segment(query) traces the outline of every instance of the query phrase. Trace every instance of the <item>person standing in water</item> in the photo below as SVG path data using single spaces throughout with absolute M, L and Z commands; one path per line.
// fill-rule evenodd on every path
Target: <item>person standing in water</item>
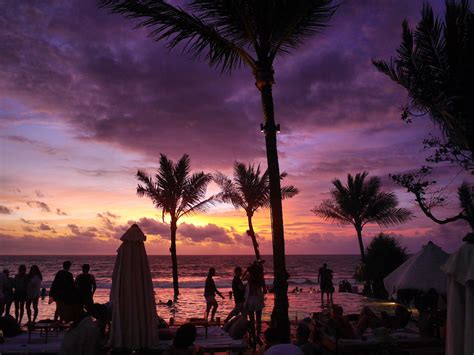
M 19 266 L 17 275 L 15 275 L 14 282 L 15 291 L 14 292 L 15 317 L 16 320 L 20 325 L 22 320 L 24 313 L 27 294 L 27 288 L 28 278 L 26 272 L 27 271 L 26 266 L 23 264 Z
M 82 267 L 82 274 L 78 275 L 75 281 L 79 294 L 80 300 L 84 308 L 88 311 L 90 311 L 93 304 L 94 304 L 93 300 L 93 296 L 97 288 L 96 283 L 95 277 L 89 273 L 90 269 L 90 265 L 85 263 Z
M 37 265 L 33 265 L 30 269 L 28 276 L 27 293 L 26 304 L 26 308 L 28 319 L 28 323 L 35 323 L 38 315 L 38 303 L 41 292 L 42 275 Z M 31 307 L 33 307 L 33 319 L 32 316 Z
M 232 293 L 230 293 L 234 295 L 234 302 L 235 304 L 233 310 L 229 314 L 223 323 L 227 323 L 231 318 L 240 314 L 245 315 L 245 286 L 243 283 L 241 278 L 242 274 L 242 268 L 238 266 L 234 270 L 234 277 L 232 283 Z
M 331 302 L 332 300 L 332 295 L 334 291 L 334 288 L 332 282 L 332 276 L 333 270 L 329 269 L 327 263 L 325 263 L 322 265 L 324 266 L 319 269 L 318 276 L 318 283 L 320 284 L 321 298 L 321 303 L 325 302 L 324 301 L 324 293 L 326 293 L 327 297 L 327 302 L 329 302 L 331 297 Z
M 224 296 L 217 289 L 213 277 L 216 275 L 215 268 L 209 268 L 208 275 L 206 279 L 205 285 L 204 296 L 206 300 L 206 310 L 205 317 L 207 321 L 209 314 L 211 310 L 211 322 L 213 322 L 218 306 L 215 296 L 217 294 L 224 300 Z

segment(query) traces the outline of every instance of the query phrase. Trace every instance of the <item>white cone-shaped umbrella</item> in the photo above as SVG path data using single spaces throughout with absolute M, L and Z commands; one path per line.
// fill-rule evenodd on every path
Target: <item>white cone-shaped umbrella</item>
M 448 303 L 447 326 L 446 351 L 446 355 L 470 355 L 474 354 L 474 234 L 472 233 L 464 238 L 465 242 L 457 252 L 450 256 L 446 263 L 442 268 L 448 277 L 448 286 L 447 299 Z
M 433 288 L 440 294 L 446 294 L 447 288 L 447 279 L 445 274 L 441 271 L 440 267 L 445 263 L 449 256 L 449 254 L 445 252 L 439 247 L 431 242 L 426 243 L 419 252 L 413 255 L 384 279 L 384 284 L 387 291 L 391 296 L 396 295 L 397 291 L 403 289 L 412 289 L 416 290 L 427 291 Z
M 112 348 L 122 348 L 133 349 L 148 348 L 157 344 L 156 327 L 157 323 L 156 306 L 150 268 L 144 244 L 146 237 L 138 226 L 134 223 L 121 238 L 122 244 L 119 248 L 114 267 L 110 297 L 113 307 L 109 344 Z

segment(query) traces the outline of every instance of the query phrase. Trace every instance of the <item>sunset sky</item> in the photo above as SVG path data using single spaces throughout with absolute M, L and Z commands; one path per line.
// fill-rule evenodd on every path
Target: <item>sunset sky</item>
M 235 160 L 266 165 L 264 139 L 259 127 L 262 117 L 259 94 L 247 67 L 234 72 L 232 76 L 222 75 L 201 60 L 192 60 L 177 51 L 170 52 L 160 43 L 153 42 L 144 30 L 133 29 L 134 22 L 98 8 L 95 0 L 48 0 L 26 1 L 6 0 L 0 10 L 0 254 L 113 254 L 120 243 L 118 239 L 131 223 L 137 222 L 148 236 L 148 254 L 169 254 L 169 226 L 162 223 L 150 200 L 136 196 L 136 171 L 141 168 L 151 173 L 157 168 L 160 152 L 175 160 L 185 153 L 190 154 L 193 170 L 230 173 Z M 285 182 L 298 186 L 301 194 L 283 203 L 287 254 L 358 254 L 358 246 L 353 228 L 334 225 L 315 217 L 309 210 L 328 197 L 331 180 L 364 171 L 382 178 L 384 190 L 395 191 L 403 207 L 410 208 L 417 216 L 412 222 L 389 228 L 368 225 L 364 231 L 366 246 L 376 233 L 383 231 L 397 237 L 411 253 L 430 239 L 452 253 L 468 230 L 465 221 L 441 227 L 420 214 L 411 195 L 390 181 L 389 174 L 411 171 L 424 163 L 423 138 L 438 132 L 427 117 L 406 125 L 400 118 L 400 108 L 406 101 L 406 93 L 372 67 L 371 58 L 390 58 L 400 41 L 401 25 L 404 18 L 416 25 L 422 0 L 347 0 L 341 5 L 329 27 L 299 50 L 276 61 L 274 94 L 276 118 L 282 129 L 279 139 L 280 168 L 289 174 Z M 221 204 L 202 214 L 183 219 L 179 228 L 178 254 L 250 254 L 253 250 L 245 232 L 247 228 L 245 215 L 231 206 Z M 264 254 L 271 252 L 269 210 L 256 214 L 254 225 Z M 436 180 L 450 185 L 446 194 L 455 190 L 465 176 L 456 167 L 446 166 L 438 169 Z M 435 211 L 441 218 L 457 212 L 457 203 L 453 194 L 449 206 Z M 437 11 L 442 11 L 443 1 L 430 1 Z M 210 185 L 209 193 L 218 192 L 216 185 Z

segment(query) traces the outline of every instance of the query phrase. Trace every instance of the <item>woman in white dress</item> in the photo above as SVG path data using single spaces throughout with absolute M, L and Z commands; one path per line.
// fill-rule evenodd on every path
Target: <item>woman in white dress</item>
M 38 302 L 41 295 L 41 291 L 42 275 L 37 265 L 33 265 L 30 269 L 28 276 L 27 290 L 26 295 L 26 304 L 28 320 L 29 323 L 33 323 L 37 321 L 36 320 L 38 313 Z M 33 307 L 33 320 L 32 316 L 31 307 Z

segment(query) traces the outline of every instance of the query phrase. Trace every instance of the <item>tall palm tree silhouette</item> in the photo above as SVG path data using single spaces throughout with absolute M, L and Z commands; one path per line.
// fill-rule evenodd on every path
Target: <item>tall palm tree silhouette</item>
M 210 65 L 229 73 L 243 64 L 251 70 L 255 78 L 255 84 L 260 93 L 265 123 L 260 126 L 265 135 L 270 191 L 270 197 L 273 250 L 275 303 L 272 316 L 273 324 L 279 331 L 285 341 L 289 341 L 290 332 L 288 313 L 288 274 L 286 270 L 283 216 L 281 198 L 280 176 L 276 136 L 280 126 L 275 123 L 272 89 L 275 82 L 273 63 L 277 56 L 288 53 L 302 45 L 305 40 L 318 34 L 327 24 L 336 10 L 333 0 L 190 0 L 187 6 L 188 12 L 180 7 L 173 6 L 162 0 L 99 0 L 102 6 L 127 17 L 141 19 L 137 27 L 150 28 L 150 36 L 157 41 L 165 41 L 169 48 L 181 47 L 184 52 L 196 57 L 202 55 Z
M 207 185 L 212 181 L 212 175 L 201 172 L 190 174 L 190 159 L 188 155 L 184 154 L 179 161 L 175 163 L 169 159 L 162 153 L 160 157 L 159 167 L 154 179 L 141 170 L 137 172 L 137 179 L 143 184 L 138 184 L 136 193 L 140 196 L 145 196 L 151 199 L 156 208 L 161 209 L 163 221 L 168 214 L 170 218 L 170 223 L 171 241 L 170 250 L 172 261 L 173 286 L 175 298 L 179 295 L 178 270 L 176 247 L 177 222 L 182 217 L 193 213 L 205 211 L 214 201 L 215 196 L 206 198 Z
M 219 197 L 225 202 L 232 203 L 236 209 L 242 208 L 245 211 L 248 222 L 248 229 L 247 233 L 252 240 L 255 254 L 257 260 L 261 259 L 259 247 L 253 226 L 252 219 L 256 211 L 270 206 L 270 191 L 268 169 L 261 174 L 260 165 L 256 166 L 249 164 L 248 166 L 239 162 L 235 162 L 234 167 L 233 180 L 222 173 L 218 172 L 214 175 L 214 181 L 221 187 L 222 191 Z M 283 199 L 293 197 L 299 192 L 297 188 L 292 185 L 281 187 L 281 194 Z M 288 175 L 285 172 L 281 174 L 281 179 Z
M 381 182 L 379 177 L 372 177 L 366 181 L 367 172 L 355 174 L 355 178 L 349 173 L 346 186 L 338 179 L 334 179 L 332 183 L 334 188 L 330 190 L 331 198 L 323 201 L 319 206 L 315 207 L 312 211 L 316 215 L 343 225 L 348 224 L 353 225 L 356 230 L 362 261 L 364 262 L 365 258 L 365 254 L 362 236 L 363 227 L 369 223 L 376 223 L 383 226 L 393 225 L 403 223 L 411 219 L 413 214 L 408 210 L 403 208 L 397 208 L 398 200 L 394 193 L 382 192 L 380 189 Z

